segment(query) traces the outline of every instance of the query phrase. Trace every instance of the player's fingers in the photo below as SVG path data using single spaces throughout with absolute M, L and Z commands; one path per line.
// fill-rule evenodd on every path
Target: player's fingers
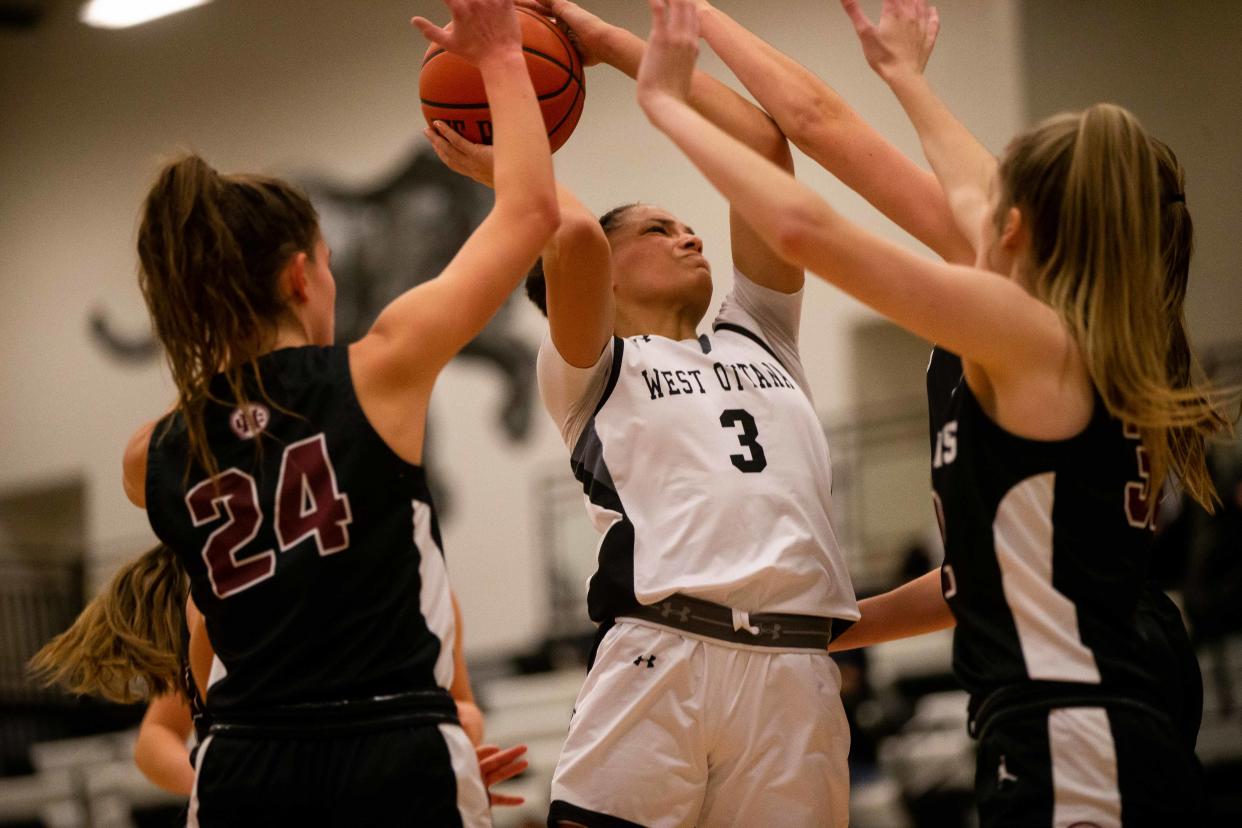
M 868 30 L 872 27 L 872 23 L 860 7 L 858 0 L 841 0 L 843 8 L 849 17 L 858 33 L 862 33 Z
M 929 46 L 933 45 L 938 35 L 940 24 L 940 20 L 937 7 L 932 6 L 930 10 L 929 15 L 929 20 L 927 40 Z
M 485 775 L 485 780 L 488 787 L 507 780 L 524 772 L 529 766 L 529 762 L 523 759 L 518 761 L 507 764 L 491 771 Z
M 514 4 L 516 8 L 523 8 L 547 17 L 552 17 L 553 13 L 549 5 L 539 0 L 514 0 Z
M 519 745 L 502 751 L 497 749 L 485 757 L 480 754 L 480 766 L 485 769 L 485 773 L 492 769 L 499 768 L 517 759 L 526 753 L 527 749 L 526 745 Z
M 419 17 L 413 17 L 411 22 L 429 42 L 446 47 L 449 42 L 449 35 L 445 30 L 435 25 L 425 18 Z
M 478 154 L 482 149 L 481 145 L 476 144 L 455 130 L 448 123 L 441 121 L 436 121 L 436 127 L 442 139 L 450 145 L 456 153 L 465 158 L 469 158 Z
M 490 792 L 490 801 L 493 806 L 514 806 L 521 805 L 525 803 L 524 797 Z
M 477 746 L 476 751 L 477 758 L 481 763 L 489 757 L 492 756 L 500 751 L 499 746 L 488 744 Z

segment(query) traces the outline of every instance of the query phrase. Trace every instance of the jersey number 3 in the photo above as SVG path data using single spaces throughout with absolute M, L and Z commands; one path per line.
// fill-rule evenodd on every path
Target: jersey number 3
M 222 509 L 226 520 L 211 533 L 204 545 L 202 555 L 214 593 L 223 600 L 273 576 L 276 565 L 276 553 L 270 549 L 238 559 L 237 552 L 257 536 L 263 519 L 256 482 L 253 476 L 237 468 L 231 468 L 193 487 L 185 498 L 194 527 L 200 527 L 220 519 Z M 281 552 L 287 551 L 307 538 L 314 538 L 320 555 L 325 556 L 347 549 L 349 542 L 348 526 L 352 521 L 348 497 L 339 491 L 334 468 L 328 455 L 324 435 L 319 434 L 286 446 L 282 457 L 277 487 L 275 533 Z
M 743 409 L 729 409 L 721 413 L 719 420 L 722 428 L 731 428 L 741 424 L 742 432 L 736 436 L 740 444 L 748 450 L 748 454 L 733 454 L 729 457 L 733 465 L 744 473 L 754 473 L 761 472 L 768 466 L 763 448 L 757 441 L 758 432 L 756 424 L 751 414 Z

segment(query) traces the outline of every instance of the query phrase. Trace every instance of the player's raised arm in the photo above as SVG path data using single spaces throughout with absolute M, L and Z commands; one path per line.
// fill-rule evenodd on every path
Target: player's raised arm
M 943 190 L 934 175 L 918 166 L 868 124 L 823 80 L 704 0 L 698 2 L 702 36 L 795 145 L 909 233 L 949 261 L 972 264 L 975 254 L 956 226 Z
M 923 73 L 939 29 L 938 11 L 923 0 L 884 0 L 879 24 L 872 24 L 860 7 L 858 0 L 842 0 L 842 4 L 854 25 L 868 63 L 892 89 L 917 131 L 925 154 L 946 194 L 958 227 L 976 252 L 983 246 L 980 231 L 988 206 L 989 187 L 996 174 L 998 161 L 949 110 L 933 91 Z
M 541 309 L 549 319 L 549 328 L 553 343 L 564 360 L 573 366 L 585 368 L 595 364 L 612 334 L 615 314 L 611 270 L 611 251 L 605 232 L 596 217 L 562 184 L 557 185 L 560 225 L 544 249 L 535 275 L 543 280 Z M 493 152 L 491 147 L 470 142 L 445 124 L 438 121 L 424 131 L 439 156 L 453 170 L 489 187 L 493 186 Z
M 785 136 L 777 125 L 767 114 L 720 81 L 697 69 L 692 75 L 688 100 L 691 106 L 708 120 L 764 157 L 792 174 L 793 162 Z M 605 63 L 632 78 L 636 78 L 646 45 L 642 38 L 627 30 L 611 24 L 568 0 L 538 0 L 542 7 L 553 13 L 570 34 L 586 65 Z M 731 252 L 734 265 L 751 280 L 785 293 L 792 293 L 801 288 L 804 276 L 800 268 L 791 266 L 772 251 L 739 213 L 730 210 Z
M 697 50 L 699 21 L 692 0 L 650 0 L 654 27 L 639 75 L 638 99 L 651 121 L 679 146 L 708 179 L 782 256 L 813 271 L 912 332 L 987 367 L 1022 364 L 1066 351 L 1068 336 L 1054 311 L 1013 282 L 970 268 L 931 262 L 865 231 L 842 218 L 821 197 L 705 120 L 685 102 Z
M 524 276 L 559 221 L 548 142 L 537 102 L 522 53 L 519 28 L 511 0 L 444 0 L 454 14 L 451 30 L 440 29 L 421 17 L 413 21 L 427 39 L 475 64 L 482 74 L 494 125 L 496 198 L 492 210 L 438 277 L 405 293 L 384 309 L 368 336 L 354 346 L 355 355 L 378 362 L 398 381 L 408 376 L 428 388 L 441 367 L 481 330 Z

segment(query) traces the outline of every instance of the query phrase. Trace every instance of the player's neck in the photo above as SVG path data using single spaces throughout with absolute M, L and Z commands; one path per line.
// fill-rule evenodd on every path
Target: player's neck
M 641 335 L 658 336 L 674 340 L 684 340 L 697 338 L 698 317 L 687 313 L 682 309 L 658 308 L 625 308 L 617 307 L 614 331 L 617 336 L 623 338 Z
M 265 348 L 264 353 L 285 348 L 300 347 L 312 344 L 311 339 L 303 327 L 299 324 L 287 322 L 283 322 L 277 326 L 273 333 L 269 346 Z

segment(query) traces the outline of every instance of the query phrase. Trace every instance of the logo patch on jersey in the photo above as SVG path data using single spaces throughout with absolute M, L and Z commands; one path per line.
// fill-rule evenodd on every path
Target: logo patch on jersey
M 260 404 L 250 403 L 243 407 L 235 408 L 229 418 L 229 425 L 238 438 L 246 440 L 253 439 L 259 434 L 263 432 L 270 421 L 270 412 L 268 408 Z

